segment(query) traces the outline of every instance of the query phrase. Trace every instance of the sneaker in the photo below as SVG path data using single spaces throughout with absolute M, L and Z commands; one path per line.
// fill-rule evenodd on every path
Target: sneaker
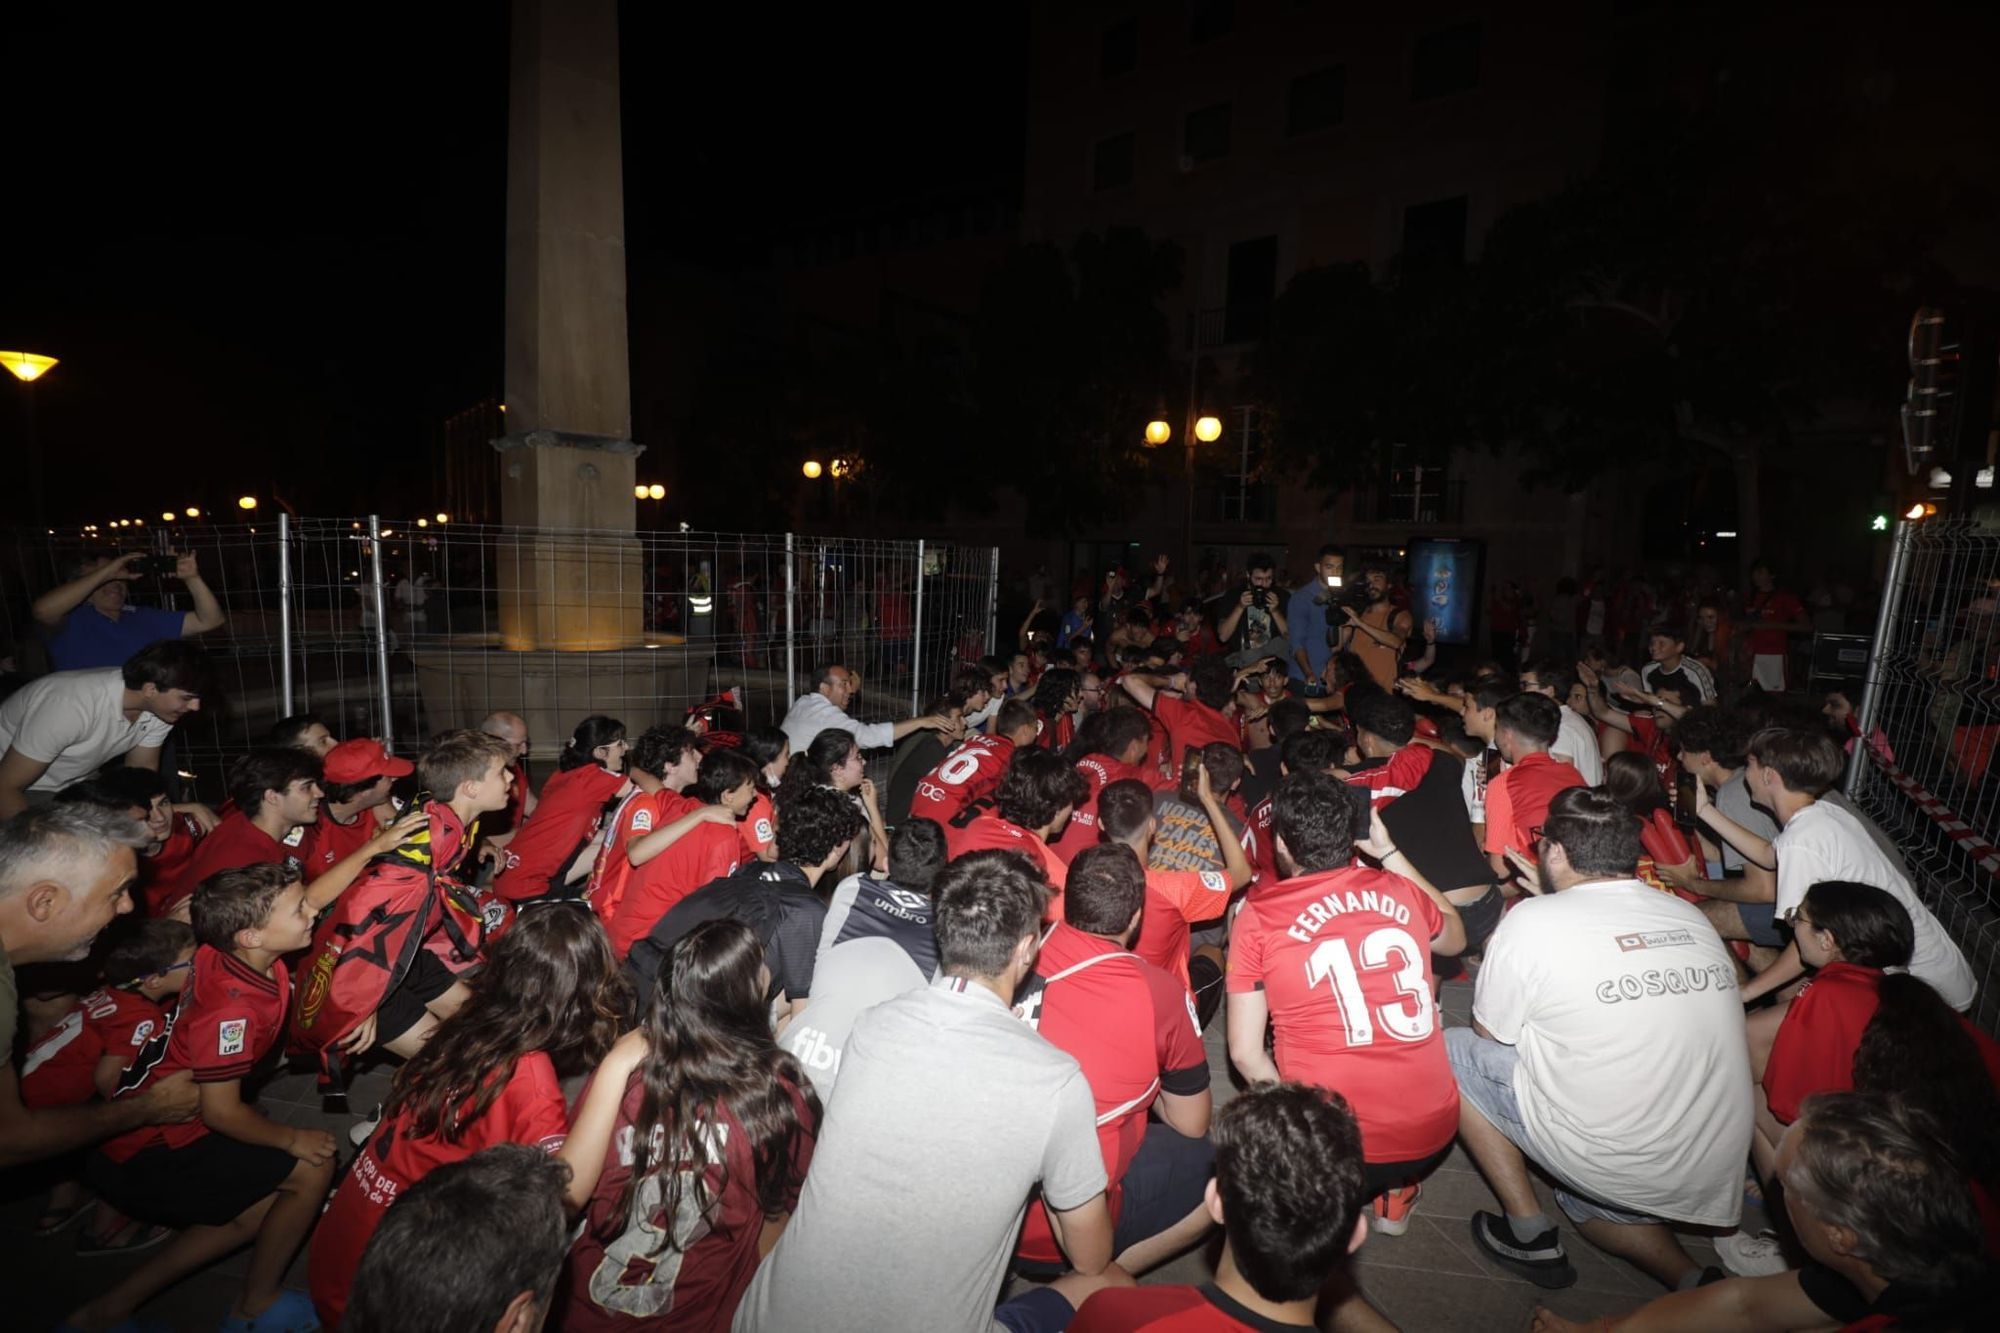
M 1772 1276 L 1788 1271 L 1790 1267 L 1783 1254 L 1781 1245 L 1776 1236 L 1768 1231 L 1752 1235 L 1739 1230 L 1731 1235 L 1715 1238 L 1714 1246 L 1723 1267 L 1731 1274 L 1744 1277 Z
M 348 1137 L 352 1145 L 358 1149 L 365 1146 L 381 1122 L 383 1112 L 383 1108 L 379 1103 L 365 1118 L 356 1122 L 348 1131 Z
M 218 1327 L 218 1333 L 317 1333 L 321 1326 L 310 1297 L 301 1291 L 286 1289 L 273 1304 L 254 1318 L 245 1318 L 233 1315 L 227 1316 Z
M 1412 1211 L 1421 1191 L 1421 1185 L 1414 1184 L 1406 1187 L 1392 1189 L 1376 1197 L 1373 1202 L 1372 1228 L 1383 1235 L 1400 1236 L 1408 1231 Z
M 1553 1226 L 1526 1243 L 1516 1240 L 1510 1224 L 1505 1217 L 1482 1211 L 1475 1213 L 1469 1225 L 1476 1245 L 1497 1264 L 1545 1289 L 1565 1288 L 1575 1284 L 1578 1274 L 1566 1258 L 1557 1229 Z

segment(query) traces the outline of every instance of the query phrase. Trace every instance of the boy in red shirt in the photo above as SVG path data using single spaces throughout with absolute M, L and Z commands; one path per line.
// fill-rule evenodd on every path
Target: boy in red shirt
M 1101 719 L 1086 729 L 1093 737 L 1091 750 L 1075 761 L 1075 769 L 1085 782 L 1085 796 L 1073 811 L 1070 821 L 1052 845 L 1057 855 L 1068 860 L 1087 847 L 1100 842 L 1097 815 L 1098 797 L 1113 781 L 1139 780 L 1150 788 L 1158 788 L 1157 773 L 1145 767 L 1152 733 L 1151 715 L 1133 707 L 1122 705 L 1111 708 Z
M 130 815 L 145 825 L 150 844 L 138 850 L 138 880 L 132 891 L 138 907 L 149 917 L 165 916 L 173 906 L 184 904 L 191 885 L 183 888 L 183 878 L 197 848 L 215 821 L 204 805 L 177 808 L 168 801 L 165 783 L 157 771 L 121 764 L 104 768 L 93 776 L 63 789 L 56 797 L 56 803 L 83 802 Z
M 1241 735 L 1234 721 L 1221 712 L 1234 694 L 1235 676 L 1227 662 L 1211 657 L 1198 660 L 1189 670 L 1177 674 L 1180 695 L 1166 692 L 1167 679 L 1134 672 L 1121 677 L 1120 684 L 1142 708 L 1150 709 L 1165 727 L 1170 756 L 1176 764 L 1187 751 L 1217 742 L 1240 749 Z
M 120 1079 L 115 1095 L 127 1096 L 174 1072 L 190 1070 L 200 1090 L 201 1112 L 192 1122 L 134 1130 L 109 1141 L 88 1159 L 85 1175 L 97 1192 L 135 1216 L 185 1229 L 123 1281 L 68 1316 L 81 1328 L 117 1324 L 162 1288 L 250 1243 L 253 1247 L 243 1288 L 221 1328 L 232 1331 L 286 1328 L 311 1322 L 312 1304 L 303 1294 L 282 1289 L 285 1270 L 316 1219 L 333 1177 L 335 1143 L 325 1131 L 297 1128 L 271 1119 L 241 1098 L 241 1082 L 281 1042 L 291 982 L 282 958 L 310 942 L 313 922 L 304 887 L 293 867 L 267 863 L 221 873 L 199 885 L 192 904 L 194 934 L 200 942 L 188 980 L 166 1029 L 149 1042 Z
M 412 762 L 390 755 L 380 741 L 364 737 L 341 742 L 326 753 L 321 784 L 322 797 L 316 821 L 307 827 L 304 849 L 304 875 L 309 884 L 363 848 L 396 814 L 390 804 L 392 783 L 415 772 Z
M 126 918 L 108 932 L 98 969 L 105 985 L 74 1001 L 47 1029 L 35 1032 L 22 1064 L 19 1087 L 22 1104 L 31 1109 L 80 1105 L 111 1095 L 126 1064 L 166 1023 L 165 1003 L 179 993 L 186 981 L 195 943 L 191 928 L 179 920 Z M 107 1205 L 100 1207 L 89 1232 L 78 1241 L 78 1253 L 89 1254 L 145 1247 L 168 1233 L 127 1235 L 133 1224 Z M 64 1179 L 53 1188 L 46 1217 L 72 1216 L 88 1202 L 78 1179 Z
M 1505 881 L 1516 873 L 1505 855 L 1510 849 L 1533 861 L 1551 800 L 1562 790 L 1587 785 L 1573 765 L 1555 759 L 1548 751 L 1560 734 L 1560 706 L 1552 699 L 1536 693 L 1518 693 L 1501 701 L 1495 708 L 1494 742 L 1508 766 L 1488 784 L 1485 803 L 1485 846 L 1492 869 Z
M 1391 1235 L 1405 1231 L 1419 1181 L 1439 1164 L 1457 1135 L 1458 1095 L 1433 998 L 1432 954 L 1455 956 L 1464 946 L 1464 928 L 1456 908 L 1428 883 L 1390 839 L 1362 792 L 1324 774 L 1300 773 L 1284 778 L 1275 797 L 1278 862 L 1291 876 L 1248 897 L 1233 926 L 1227 974 L 1229 1051 L 1238 1070 L 1252 1082 L 1280 1077 L 1340 1090 L 1349 1099 L 1363 1130 L 1369 1192 L 1376 1197 L 1376 1226 Z M 1354 862 L 1357 848 L 1383 866 L 1379 871 Z M 1275 1062 L 1265 1048 L 1266 1030 L 1275 1027 Z
M 1005 700 L 996 716 L 990 736 L 970 732 L 943 760 L 917 783 L 910 807 L 910 817 L 931 819 L 945 826 L 963 810 L 989 797 L 998 787 L 1016 750 L 1034 744 L 1042 727 L 1033 705 L 1026 697 Z
M 996 849 L 1016 851 L 1030 857 L 1055 887 L 1066 879 L 1067 865 L 1049 846 L 1048 840 L 1057 836 L 1067 823 L 1076 804 L 1084 797 L 1085 785 L 1074 766 L 1056 754 L 1035 748 L 1016 751 L 996 794 L 996 807 L 962 823 L 945 824 L 949 860 L 975 851 Z M 1044 920 L 1060 921 L 1062 891 L 1057 886 Z
M 1366 1238 L 1366 1194 L 1359 1127 L 1341 1095 L 1292 1082 L 1252 1086 L 1221 1111 L 1214 1126 L 1214 1174 L 1203 1197 L 1207 1214 L 1226 1231 L 1214 1282 L 1199 1286 L 1128 1286 L 1103 1289 L 1085 1301 L 1068 1327 L 1072 1333 L 1262 1333 L 1282 1329 L 1313 1330 L 1316 1300 Z
M 1131 848 L 1145 869 L 1146 909 L 1133 952 L 1177 977 L 1183 986 L 1191 988 L 1190 936 L 1193 923 L 1215 921 L 1224 915 L 1234 893 L 1248 886 L 1254 873 L 1247 855 L 1233 833 L 1211 785 L 1206 767 L 1198 768 L 1197 795 L 1210 819 L 1226 864 L 1224 871 L 1156 869 L 1147 862 L 1157 823 L 1152 792 L 1141 782 L 1126 780 L 1111 784 L 1099 798 L 1100 823 L 1105 840 Z M 1204 983 L 1221 980 L 1221 950 L 1204 945 L 1210 957 L 1204 972 Z
M 1113 1217 L 1115 1262 L 1132 1274 L 1144 1271 L 1200 1239 L 1210 1224 L 1201 1201 L 1212 1152 L 1206 1136 L 1211 1111 L 1210 1074 L 1185 984 L 1128 950 L 1146 906 L 1145 871 L 1129 847 L 1102 846 L 1082 852 L 1067 878 L 1063 921 L 1048 933 L 1015 1010 L 1048 1041 L 1076 1059 L 1092 1089 Z M 1030 1205 L 1016 1255 L 1030 1266 L 1053 1277 L 1066 1265 L 1046 1211 L 1039 1201 Z M 1148 1108 L 1158 1109 L 1161 1124 L 1148 1125 Z
M 701 801 L 682 794 L 695 782 L 701 757 L 699 738 L 690 729 L 679 726 L 655 726 L 641 734 L 627 755 L 627 768 L 633 787 L 606 822 L 584 894 L 600 918 L 608 922 L 616 911 L 634 868 L 629 853 L 632 840 L 658 831 L 701 807 Z
M 756 797 L 756 769 L 752 761 L 731 749 L 717 749 L 702 759 L 691 794 L 693 807 L 673 824 L 633 839 L 627 853 L 632 869 L 626 889 L 605 922 L 615 955 L 623 962 L 636 940 L 643 937 L 681 898 L 704 885 L 734 873 L 743 858 L 737 825 Z

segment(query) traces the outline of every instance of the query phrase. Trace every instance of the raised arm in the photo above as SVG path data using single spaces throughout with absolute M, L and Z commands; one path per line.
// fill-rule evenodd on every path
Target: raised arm
M 1209 820 L 1229 877 L 1232 891 L 1244 889 L 1251 881 L 1255 872 L 1212 787 L 1212 783 L 1205 763 L 1197 766 L 1197 795 Z
M 134 575 L 133 565 L 145 557 L 140 553 L 132 553 L 107 562 L 88 572 L 43 594 L 33 602 L 31 610 L 34 620 L 48 628 L 58 628 L 70 612 L 80 605 L 99 587 L 108 582 L 132 579 Z
M 187 590 L 194 607 L 185 617 L 182 630 L 183 636 L 192 636 L 213 630 L 225 623 L 226 617 L 217 599 L 200 574 L 196 556 L 192 551 L 178 556 L 176 575 Z
M 428 826 L 428 814 L 421 808 L 416 808 L 380 830 L 359 848 L 326 870 L 307 886 L 306 895 L 308 906 L 316 913 L 323 910 L 351 885 L 371 860 L 408 842 Z

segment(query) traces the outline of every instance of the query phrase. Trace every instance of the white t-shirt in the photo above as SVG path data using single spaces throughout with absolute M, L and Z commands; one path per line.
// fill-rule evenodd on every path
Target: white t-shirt
M 1461 766 L 1461 789 L 1470 822 L 1481 825 L 1485 822 L 1485 781 L 1483 776 L 1484 754 L 1464 760 Z
M 51 793 L 90 775 L 109 761 L 137 748 L 159 747 L 172 730 L 171 724 L 144 710 L 135 723 L 124 718 L 122 667 L 53 673 L 35 680 L 0 704 L 0 757 L 10 750 L 49 766 L 29 790 Z
M 1969 1010 L 1978 986 L 1962 953 L 1917 896 L 1906 874 L 1880 850 L 1864 825 L 1847 810 L 1825 801 L 1817 801 L 1797 812 L 1772 841 L 1777 855 L 1776 917 L 1783 919 L 1795 912 L 1812 884 L 1837 879 L 1871 885 L 1893 895 L 1909 912 L 1915 933 L 1910 973 L 1929 983 L 1955 1010 Z
M 1692 1225 L 1731 1226 L 1739 1219 L 1754 1110 L 1743 1012 L 1732 960 L 1714 930 L 1695 907 L 1634 880 L 1589 883 L 1516 904 L 1490 938 L 1476 984 L 1474 1016 L 1496 1039 L 1518 1047 L 1515 1094 L 1537 1161 L 1606 1204 Z
M 1550 748 L 1556 757 L 1567 760 L 1576 768 L 1587 786 L 1598 786 L 1604 782 L 1604 766 L 1596 731 L 1592 724 L 1565 704 L 1560 706 L 1560 730 L 1556 743 Z

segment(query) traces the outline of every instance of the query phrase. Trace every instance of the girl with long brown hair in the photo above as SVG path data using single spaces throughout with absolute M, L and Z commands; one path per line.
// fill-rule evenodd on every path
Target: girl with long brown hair
M 494 946 L 487 963 L 468 978 L 472 996 L 398 1072 L 378 1122 L 319 1224 L 311 1246 L 310 1288 L 324 1328 L 335 1328 L 345 1310 L 349 1286 L 367 1240 L 398 1195 L 433 1170 L 497 1143 L 524 1143 L 559 1150 L 570 1126 L 559 1077 L 592 1066 L 610 1049 L 621 1027 L 626 990 L 601 923 L 581 904 L 551 903 L 527 908 Z
M 610 1144 L 601 1161 L 577 1162 L 573 1192 L 590 1191 L 585 1230 L 570 1254 L 569 1304 L 560 1324 L 568 1333 L 629 1329 L 726 1330 L 745 1287 L 796 1205 L 817 1133 L 821 1109 L 799 1064 L 772 1039 L 761 946 L 750 927 L 727 919 L 704 923 L 676 942 L 659 974 L 642 1030 L 646 1051 L 636 1070 L 618 1062 L 630 1037 L 596 1077 L 614 1076 L 623 1091 Z M 592 1087 L 585 1105 L 602 1106 L 604 1089 Z

